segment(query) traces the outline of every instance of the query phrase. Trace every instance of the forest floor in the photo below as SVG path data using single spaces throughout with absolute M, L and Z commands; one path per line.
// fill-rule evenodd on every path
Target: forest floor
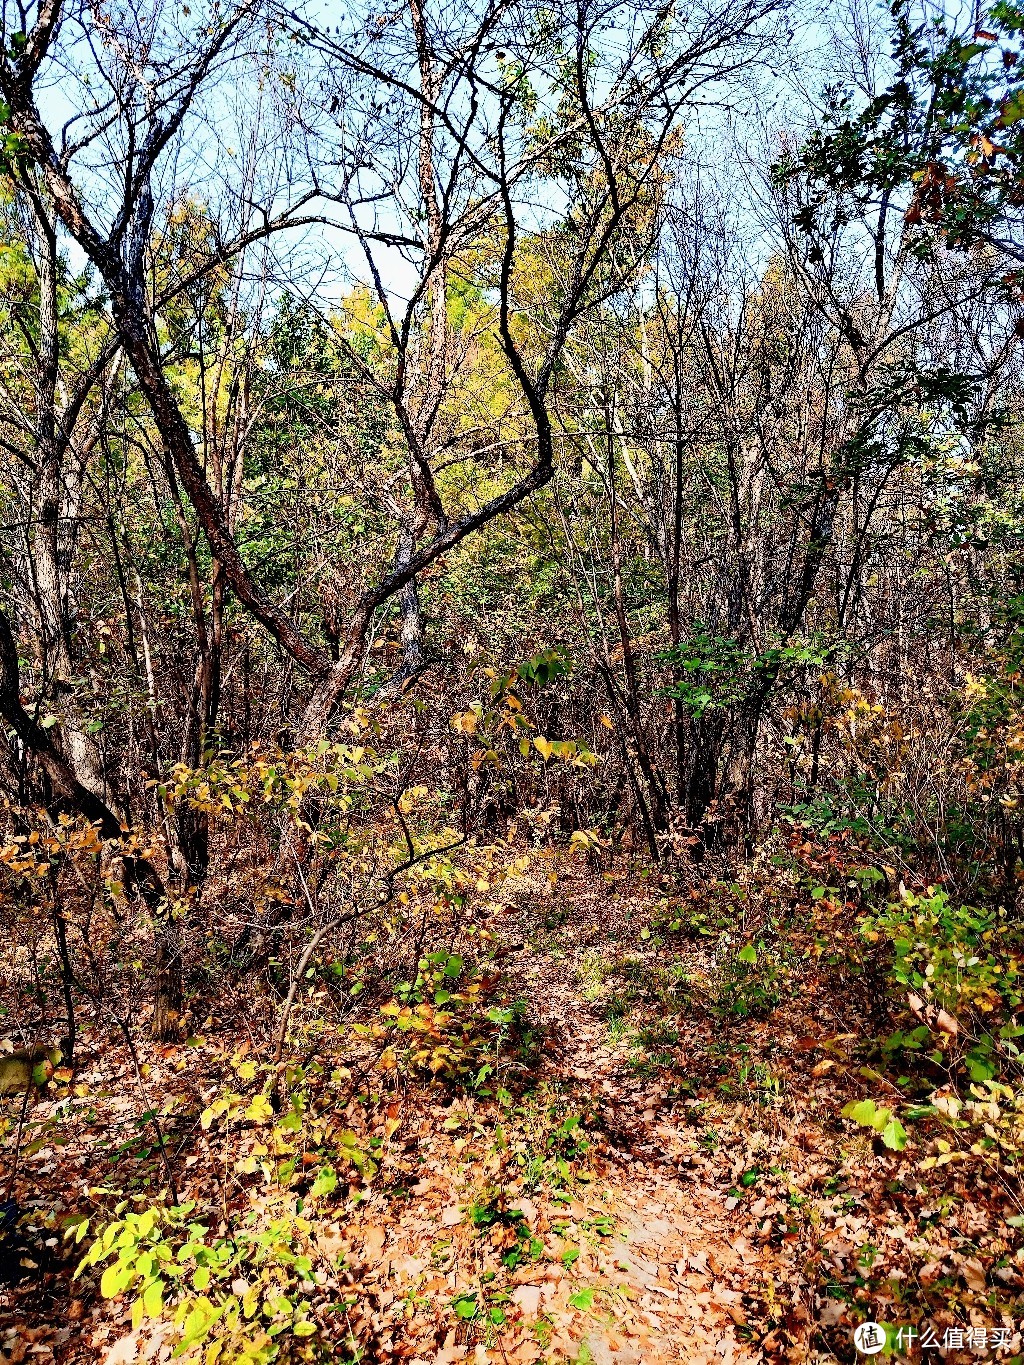
M 913 1132 L 904 1151 L 890 1151 L 839 1113 L 845 1104 L 893 1087 L 866 1061 L 878 1029 L 869 997 L 843 974 L 848 926 L 841 907 L 816 904 L 787 928 L 772 971 L 728 980 L 712 901 L 694 892 L 682 932 L 665 926 L 680 921 L 676 898 L 644 876 L 594 871 L 579 860 L 553 877 L 525 875 L 452 948 L 479 950 L 480 932 L 503 968 L 502 993 L 523 1000 L 540 1045 L 513 1095 L 486 1098 L 442 1086 L 394 1082 L 388 1090 L 348 1092 L 344 1122 L 374 1141 L 377 1170 L 312 1227 L 320 1260 L 312 1312 L 339 1355 L 398 1365 L 525 1365 L 561 1361 L 610 1365 L 855 1360 L 852 1329 L 867 1319 L 904 1327 L 911 1359 L 1019 1359 L 1023 1254 L 1015 1189 L 1000 1171 L 968 1157 L 923 1172 L 922 1157 L 936 1148 L 925 1131 Z M 139 1176 L 160 1183 L 146 1129 L 146 1095 L 159 1093 L 175 1150 L 179 1196 L 209 1202 L 210 1185 L 220 1189 L 225 1218 L 245 1197 L 198 1118 L 215 1082 L 251 1046 L 229 1001 L 187 1046 L 143 1049 L 144 1087 L 128 1055 L 87 1035 L 67 1099 L 39 1098 L 28 1108 L 19 1167 L 4 1209 L 23 1215 L 4 1247 L 7 1288 L 0 1300 L 1 1360 L 120 1364 L 170 1357 L 167 1324 L 133 1326 L 127 1301 L 100 1298 L 95 1270 L 71 1281 L 76 1256 L 60 1229 Z M 768 933 L 760 908 L 728 950 Z

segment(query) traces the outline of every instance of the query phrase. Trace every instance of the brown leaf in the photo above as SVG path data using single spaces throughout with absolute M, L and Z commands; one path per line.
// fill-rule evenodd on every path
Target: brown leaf
M 963 1259 L 960 1267 L 960 1271 L 968 1287 L 975 1292 L 984 1293 L 987 1287 L 985 1272 L 981 1262 L 975 1258 Z

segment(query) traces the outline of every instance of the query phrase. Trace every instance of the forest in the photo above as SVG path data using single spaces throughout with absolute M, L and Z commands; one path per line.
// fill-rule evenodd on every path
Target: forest
M 860 1360 L 1024 1362 L 1024 7 L 909 0 L 391 0 L 0 0 L 0 1363 L 238 1365 L 743 1365 Z

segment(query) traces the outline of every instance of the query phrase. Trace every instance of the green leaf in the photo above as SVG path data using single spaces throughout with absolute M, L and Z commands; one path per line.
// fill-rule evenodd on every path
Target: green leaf
M 848 1103 L 841 1111 L 842 1115 L 863 1126 L 874 1128 L 880 1128 L 888 1121 L 890 1114 L 888 1110 L 879 1110 L 876 1106 L 874 1100 L 866 1099 L 861 1101 Z
M 916 1122 L 922 1119 L 933 1117 L 939 1112 L 935 1106 L 930 1104 L 923 1105 L 914 1105 L 904 1110 L 904 1117 L 909 1121 Z
M 569 1296 L 568 1302 L 572 1307 L 581 1311 L 588 1311 L 592 1309 L 596 1290 L 592 1287 L 588 1287 L 580 1290 Z
M 892 1116 L 881 1131 L 882 1143 L 891 1150 L 901 1151 L 905 1148 L 907 1141 L 907 1133 L 903 1126 L 898 1119 Z
M 310 1196 L 316 1198 L 334 1193 L 338 1182 L 337 1175 L 333 1168 L 327 1166 L 320 1169 L 310 1191 Z
M 302 1338 L 306 1338 L 315 1335 L 317 1329 L 316 1325 L 307 1319 L 300 1319 L 293 1324 L 292 1331 L 294 1336 Z
M 738 952 L 738 961 L 753 965 L 757 964 L 757 952 L 752 944 L 748 944 Z
M 221 1316 L 224 1308 L 216 1308 L 207 1298 L 201 1298 L 187 1316 L 183 1325 L 180 1349 L 184 1350 L 193 1345 L 206 1336 L 214 1322 Z

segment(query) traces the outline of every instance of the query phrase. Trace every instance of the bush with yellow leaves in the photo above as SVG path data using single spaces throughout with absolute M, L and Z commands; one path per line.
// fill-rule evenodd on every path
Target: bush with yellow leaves
M 522 1002 L 510 1002 L 499 997 L 500 974 L 466 966 L 460 956 L 440 951 L 422 957 L 414 981 L 400 983 L 394 999 L 381 1008 L 382 1022 L 368 1030 L 387 1043 L 379 1062 L 381 1070 L 404 1070 L 468 1084 L 478 1091 L 489 1081 L 501 1081 L 514 1069 L 522 1069 L 533 1041 Z

